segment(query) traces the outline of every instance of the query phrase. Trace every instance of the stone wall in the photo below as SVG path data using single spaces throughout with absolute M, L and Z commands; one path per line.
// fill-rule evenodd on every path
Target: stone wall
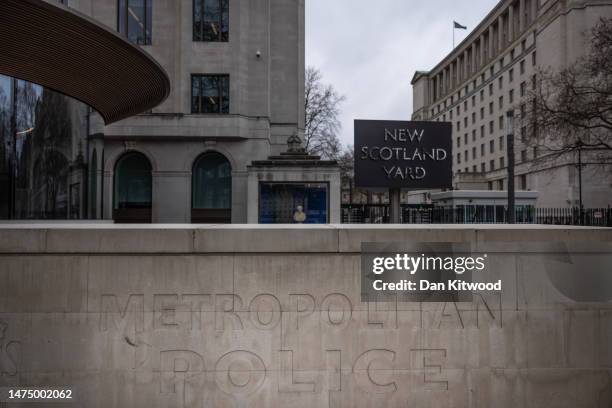
M 392 226 L 251 227 L 239 226 L 193 228 L 182 226 L 121 227 L 109 224 L 41 225 L 0 225 L 0 385 L 72 386 L 79 403 L 66 406 L 101 407 L 518 407 L 609 407 L 612 403 L 612 305 L 575 303 L 556 295 L 545 307 L 541 295 L 519 284 L 500 301 L 449 303 L 362 303 L 360 296 L 360 247 L 362 242 L 473 242 L 549 240 L 602 243 L 612 241 L 611 229 L 524 226 L 506 227 L 429 226 L 416 228 Z

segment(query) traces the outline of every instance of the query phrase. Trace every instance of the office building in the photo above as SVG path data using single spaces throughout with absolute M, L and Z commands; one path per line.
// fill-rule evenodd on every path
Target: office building
M 453 157 L 454 191 L 450 193 L 424 192 L 412 193 L 410 199 L 413 203 L 426 201 L 444 206 L 467 205 L 504 205 L 506 198 L 505 192 L 508 185 L 506 138 L 507 131 L 506 116 L 510 110 L 519 118 L 525 111 L 525 99 L 536 84 L 538 68 L 557 70 L 570 66 L 590 49 L 589 30 L 603 17 L 612 17 L 612 1 L 501 0 L 459 45 L 430 71 L 417 71 L 413 77 L 413 120 L 449 121 L 453 126 Z M 515 119 L 515 186 L 522 205 L 542 207 L 575 207 L 579 205 L 581 185 L 583 206 L 593 208 L 606 207 L 612 204 L 612 169 L 586 160 L 590 164 L 583 166 L 581 183 L 577 154 L 554 160 L 541 160 L 544 153 L 522 142 L 528 128 Z

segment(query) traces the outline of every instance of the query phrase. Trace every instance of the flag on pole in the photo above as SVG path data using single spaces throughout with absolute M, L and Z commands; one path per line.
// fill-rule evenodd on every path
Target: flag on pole
M 467 26 L 464 26 L 460 24 L 455 21 L 453 21 L 454 25 L 454 29 L 461 29 L 466 30 L 467 28 Z

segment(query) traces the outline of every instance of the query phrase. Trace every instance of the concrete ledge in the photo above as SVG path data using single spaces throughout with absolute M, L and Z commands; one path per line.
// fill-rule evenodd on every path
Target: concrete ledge
M 77 254 L 100 253 L 142 253 L 146 254 L 201 253 L 358 253 L 362 242 L 478 242 L 501 241 L 515 242 L 526 241 L 573 241 L 612 242 L 612 229 L 604 228 L 533 225 L 335 225 L 309 226 L 283 225 L 187 225 L 183 224 L 163 225 L 120 225 L 99 223 L 57 224 L 28 224 L 7 223 L 0 225 L 0 253 L 66 253 Z

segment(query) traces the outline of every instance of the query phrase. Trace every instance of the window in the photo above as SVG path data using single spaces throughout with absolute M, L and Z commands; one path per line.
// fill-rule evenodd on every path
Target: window
M 536 64 L 537 59 L 536 58 L 536 51 L 535 51 L 531 54 L 532 58 L 532 66 L 535 66 Z
M 466 117 L 464 117 L 464 127 L 467 127 L 468 125 L 468 118 Z
M 500 136 L 499 139 L 499 150 L 502 151 L 504 150 L 504 136 Z
M 484 90 L 481 90 L 480 93 L 480 100 L 481 102 L 484 101 Z
M 475 107 L 476 103 L 476 96 L 474 96 L 476 95 L 472 96 L 471 100 L 472 102 L 472 107 Z
M 526 92 L 526 85 L 524 81 L 520 83 L 520 96 L 523 97 L 525 96 Z
M 490 160 L 490 171 L 494 171 L 495 169 L 495 164 L 494 160 Z
M 194 0 L 193 5 L 193 41 L 226 42 L 229 40 L 229 0 Z
M 504 117 L 505 116 L 501 115 L 499 117 L 499 129 L 502 130 L 504 129 Z
M 457 153 L 457 164 L 460 164 L 461 162 L 461 157 L 460 153 Z
M 489 123 L 489 132 L 491 135 L 494 131 L 494 123 L 495 122 L 491 121 Z
M 499 108 L 501 111 L 503 108 L 503 96 L 500 96 L 499 99 L 499 104 L 498 102 Z
M 483 142 L 480 147 L 481 156 L 484 156 L 485 154 L 485 145 Z
M 475 141 L 476 139 L 476 129 L 473 129 L 472 132 L 472 141 Z
M 468 100 L 464 101 L 464 111 L 467 111 L 468 107 L 468 102 L 466 101 Z
M 229 114 L 229 75 L 192 75 L 192 113 L 214 113 Z
M 151 45 L 152 11 L 152 0 L 119 0 L 118 5 L 118 32 L 127 37 L 130 42 L 141 45 Z
M 459 105 L 456 107 L 456 111 L 457 115 L 460 115 L 461 107 Z
M 522 40 L 521 45 L 521 51 L 524 52 L 525 52 L 526 48 L 526 40 L 524 40 L 526 39 Z
M 456 130 L 459 131 L 460 131 L 461 127 L 461 125 L 460 121 L 457 121 L 456 124 Z
M 491 84 L 493 83 L 489 84 L 489 96 L 492 96 L 493 94 L 493 84 Z
M 464 144 L 466 144 L 467 146 L 468 142 L 468 135 L 466 132 L 464 135 Z
M 113 219 L 118 222 L 142 222 L 147 223 L 151 222 L 152 194 L 152 180 L 151 165 L 149 161 L 143 154 L 136 152 L 129 152 L 122 156 L 116 163 L 114 175 L 114 194 Z
M 525 60 L 521 60 L 523 61 L 520 61 L 520 73 L 521 75 L 525 73 Z
M 503 76 L 500 76 L 498 80 L 498 86 L 500 90 L 503 89 Z
M 509 92 L 509 102 L 510 104 L 514 103 L 514 90 L 511 89 Z
M 473 147 L 472 150 L 472 155 L 473 159 L 476 159 L 477 155 L 477 152 L 476 147 Z M 476 171 L 476 169 L 473 170 Z
M 521 160 L 522 162 L 526 162 L 527 160 L 527 152 L 526 150 L 522 150 L 521 153 Z
M 475 165 L 473 165 L 472 170 L 475 174 L 477 171 L 477 166 Z
M 485 164 L 483 161 L 481 164 L 481 172 L 484 172 L 482 173 L 486 172 L 486 169 Z
M 512 82 L 514 78 L 514 73 L 513 69 L 510 69 L 509 72 L 509 82 Z
M 465 161 L 468 161 L 469 160 L 468 151 L 469 150 L 465 150 L 464 153 L 464 157 Z M 467 169 L 466 170 L 467 172 Z
M 480 119 L 483 120 L 484 118 L 484 107 L 481 107 L 480 112 Z
M 528 189 L 527 184 L 527 175 L 524 174 L 520 176 L 520 189 L 522 190 L 526 190 Z
M 500 160 L 500 168 L 504 168 L 505 166 L 505 159 L 504 157 L 500 157 L 499 162 Z
M 225 156 L 216 152 L 207 152 L 199 156 L 195 162 L 192 171 L 192 222 L 199 223 L 231 223 L 231 207 L 232 185 L 231 165 Z
M 489 143 L 490 147 L 490 150 L 489 148 L 490 153 L 494 153 L 495 149 L 494 142 L 492 139 Z
M 490 102 L 489 105 L 489 114 L 492 115 L 494 111 L 494 106 L 493 102 Z
M 476 122 L 476 114 L 474 111 L 472 114 L 472 124 L 475 124 Z
M 484 138 L 485 134 L 485 126 L 483 125 L 481 125 L 480 134 L 481 132 L 481 138 Z
M 504 189 L 504 179 L 500 179 L 499 181 L 498 179 L 498 190 L 503 191 Z
M 456 140 L 457 147 L 460 147 L 461 145 L 461 139 L 459 136 Z

